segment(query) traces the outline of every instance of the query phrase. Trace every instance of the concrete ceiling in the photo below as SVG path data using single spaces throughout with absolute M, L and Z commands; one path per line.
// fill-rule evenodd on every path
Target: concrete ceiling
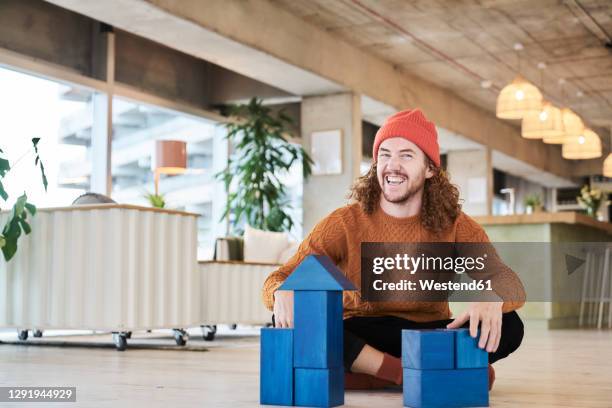
M 612 52 L 610 38 L 612 34 L 612 0 L 483 0 L 433 0 L 413 1 L 391 0 L 386 1 L 366 0 L 313 0 L 309 1 L 273 0 L 274 3 L 324 30 L 417 76 L 451 90 L 462 98 L 494 113 L 498 92 L 517 75 L 520 66 L 520 73 L 542 89 L 545 97 L 557 104 L 566 104 L 583 116 L 591 126 L 612 126 Z M 521 43 L 525 49 L 517 53 L 514 49 L 515 43 Z M 540 61 L 547 65 L 542 71 L 537 67 Z M 564 91 L 559 84 L 560 78 L 565 79 Z M 607 143 L 607 132 L 601 135 Z
M 222 66 L 228 69 L 299 96 L 340 92 L 351 89 L 361 94 L 364 119 L 377 124 L 390 113 L 407 106 L 420 106 L 434 122 L 469 141 L 515 157 L 536 168 L 566 178 L 577 174 L 577 164 L 561 159 L 559 147 L 521 139 L 518 124 L 496 119 L 493 114 L 497 91 L 515 76 L 516 56 L 512 48 L 516 38 L 526 45 L 522 55 L 529 55 L 563 37 L 565 44 L 549 48 L 543 89 L 547 97 L 558 103 L 553 92 L 558 91 L 556 70 L 562 67 L 582 66 L 583 61 L 595 61 L 586 72 L 605 72 L 610 77 L 610 52 L 600 45 L 610 28 L 609 5 L 603 5 L 604 13 L 589 11 L 599 21 L 608 21 L 605 26 L 576 17 L 583 28 L 577 40 L 569 34 L 560 34 L 568 21 L 538 20 L 537 24 L 512 1 L 435 1 L 311 0 L 307 1 L 263 0 L 180 0 L 46 0 L 53 3 Z M 561 71 L 567 81 L 566 92 L 569 105 L 582 114 L 592 109 L 591 120 L 603 125 L 611 122 L 610 101 L 595 99 L 609 97 L 604 83 L 592 88 L 580 87 L 585 96 L 576 102 L 571 94 L 582 82 L 574 76 L 586 74 L 575 67 L 573 76 Z M 539 75 L 535 60 L 522 62 L 524 76 L 536 82 Z M 581 174 L 596 174 L 601 168 L 601 159 L 582 161 Z M 538 0 L 538 10 L 555 7 L 566 14 L 562 1 Z M 502 20 L 513 8 L 519 23 Z M 554 31 L 537 40 L 528 41 L 544 32 L 547 24 Z M 480 87 L 483 80 L 491 80 L 490 89 Z M 532 2 L 520 1 L 526 11 Z M 608 129 L 600 133 L 606 142 Z M 580 0 L 591 8 L 593 3 Z M 574 55 L 584 51 L 586 55 Z

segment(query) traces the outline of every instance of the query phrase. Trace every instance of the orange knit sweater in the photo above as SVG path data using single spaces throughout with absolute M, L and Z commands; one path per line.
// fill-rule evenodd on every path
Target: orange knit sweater
M 490 242 L 485 232 L 472 218 L 462 212 L 450 229 L 436 236 L 422 227 L 419 215 L 403 218 L 396 218 L 385 213 L 380 207 L 371 215 L 365 214 L 358 202 L 340 208 L 334 211 L 319 222 L 301 244 L 296 254 L 285 264 L 268 276 L 263 286 L 263 300 L 266 307 L 272 311 L 274 300 L 274 292 L 308 254 L 327 255 L 358 289 L 361 285 L 361 242 Z M 343 294 L 344 318 L 355 316 L 395 316 L 419 322 L 447 319 L 452 316 L 447 302 L 367 302 L 362 300 L 360 291 L 351 291 Z M 517 275 L 509 268 L 504 266 L 491 280 L 493 289 L 504 300 L 503 313 L 517 309 L 524 304 L 525 292 Z

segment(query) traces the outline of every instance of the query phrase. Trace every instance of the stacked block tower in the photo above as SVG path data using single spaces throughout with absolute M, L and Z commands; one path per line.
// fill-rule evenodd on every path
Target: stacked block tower
M 488 406 L 488 353 L 477 346 L 477 339 L 471 337 L 468 329 L 441 329 L 437 330 L 402 330 L 403 395 L 404 399 L 404 406 L 416 408 L 441 407 L 474 407 Z
M 267 328 L 261 331 L 260 403 L 270 405 L 328 407 L 344 405 L 343 332 L 343 314 L 342 291 L 347 290 L 357 290 L 354 286 L 331 261 L 327 256 L 309 255 L 286 280 L 278 290 L 294 290 L 294 329 Z

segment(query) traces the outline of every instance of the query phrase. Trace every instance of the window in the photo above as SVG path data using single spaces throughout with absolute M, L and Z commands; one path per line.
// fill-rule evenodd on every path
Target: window
M 79 195 L 92 190 L 104 193 L 101 181 L 105 176 L 105 117 L 95 108 L 101 106 L 106 94 L 75 85 L 47 79 L 0 67 L 0 108 L 4 114 L 0 126 L 0 147 L 15 168 L 3 182 L 11 200 L 2 208 L 8 208 L 25 189 L 30 201 L 40 207 L 67 206 Z M 114 96 L 112 110 L 113 135 L 111 153 L 112 198 L 119 203 L 151 206 L 145 195 L 154 191 L 153 154 L 156 140 L 177 140 L 187 142 L 187 171 L 179 175 L 162 175 L 159 184 L 159 192 L 165 196 L 166 208 L 198 213 L 198 259 L 212 259 L 215 238 L 227 235 L 227 222 L 221 219 L 227 200 L 224 184 L 213 176 L 227 166 L 228 148 L 224 127 L 211 120 Z M 279 175 L 287 187 L 288 211 L 296 222 L 289 234 L 296 240 L 302 240 L 302 164 L 295 164 L 287 174 Z M 49 184 L 47 193 L 43 188 L 39 171 L 34 165 L 34 154 L 30 140 L 35 137 L 40 137 L 39 149 L 44 163 Z
M 41 207 L 60 206 L 70 205 L 73 199 L 90 188 L 89 176 L 95 156 L 88 147 L 91 143 L 92 112 L 89 105 L 94 92 L 78 87 L 64 84 L 0 67 L 0 110 L 3 114 L 0 123 L 0 145 L 13 168 L 4 181 L 11 205 L 17 197 L 26 191 L 31 202 Z M 40 154 L 44 164 L 49 184 L 46 194 L 41 181 L 40 171 L 34 167 L 34 152 L 32 148 L 31 139 L 36 137 L 40 138 L 39 146 Z

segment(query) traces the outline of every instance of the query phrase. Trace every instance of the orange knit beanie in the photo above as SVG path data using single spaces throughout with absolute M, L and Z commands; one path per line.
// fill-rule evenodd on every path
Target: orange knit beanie
M 402 137 L 416 144 L 432 161 L 436 167 L 440 167 L 440 157 L 437 132 L 434 124 L 427 119 L 420 109 L 413 109 L 401 111 L 389 117 L 376 134 L 373 147 L 373 158 L 376 162 L 379 146 L 384 140 L 395 137 Z

